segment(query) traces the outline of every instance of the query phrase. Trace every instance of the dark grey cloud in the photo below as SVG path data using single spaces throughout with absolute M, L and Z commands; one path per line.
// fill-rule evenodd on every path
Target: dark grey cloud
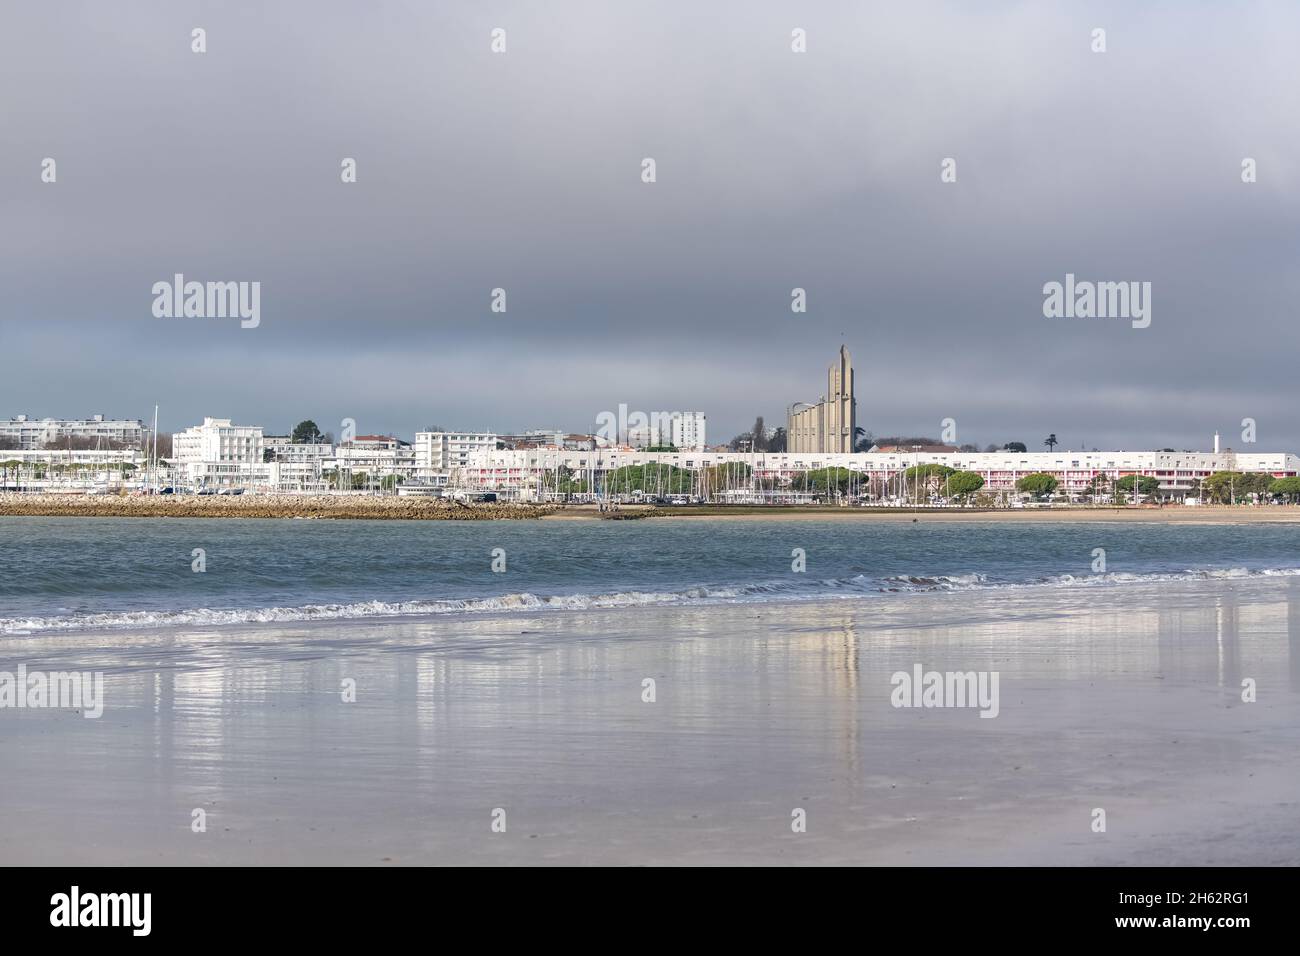
M 1292 387 L 1300 214 L 1300 69 L 1292 52 L 1300 15 L 1294 4 L 1006 4 L 582 3 L 8 4 L 0 37 L 0 349 L 0 414 L 147 414 L 158 401 L 168 428 L 214 413 L 283 430 L 301 417 L 405 434 L 432 422 L 461 427 L 592 426 L 603 408 L 704 409 L 717 439 L 821 392 L 825 366 L 842 340 L 855 353 L 862 422 L 879 434 L 929 431 L 954 416 L 963 441 L 1037 440 L 1051 430 L 1072 447 L 1198 447 L 1256 417 L 1261 447 L 1300 450 Z M 152 317 L 150 286 L 179 271 L 191 278 L 262 281 L 262 326 Z M 1084 278 L 1152 282 L 1152 327 L 1137 331 L 1121 320 L 1045 320 L 1041 286 L 1070 272 Z M 808 289 L 810 312 L 789 312 L 791 287 Z M 359 183 L 338 182 L 342 157 L 358 159 Z M 490 314 L 489 290 L 507 288 L 509 313 Z M 56 157 L 60 182 L 40 184 L 39 161 Z M 489 30 L 507 29 L 509 53 L 489 53 Z M 788 51 L 793 26 L 808 30 L 808 54 Z M 957 158 L 958 183 L 939 183 L 939 161 Z M 639 182 L 641 157 L 657 159 L 658 183 Z M 1259 161 L 1259 182 L 1239 182 L 1243 156 Z M 209 52 L 189 52 L 192 27 L 207 29 Z M 1107 53 L 1089 51 L 1092 28 L 1107 29 Z

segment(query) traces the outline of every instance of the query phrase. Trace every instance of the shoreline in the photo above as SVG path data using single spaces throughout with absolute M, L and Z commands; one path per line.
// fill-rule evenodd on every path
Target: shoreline
M 497 502 L 468 504 L 439 499 L 388 496 L 273 495 L 207 496 L 187 495 L 143 496 L 75 495 L 0 492 L 0 517 L 231 518 L 370 520 L 490 520 L 601 521 L 615 520 L 682 519 L 786 521 L 826 520 L 843 521 L 1010 523 L 1076 523 L 1080 522 L 1206 524 L 1300 523 L 1300 506 L 1216 506 L 1114 507 L 1068 506 L 1016 509 L 962 509 L 954 508 L 720 505 L 680 506 L 624 505 L 613 511 L 602 511 L 593 505 Z
M 554 506 L 510 503 L 482 503 L 468 504 L 428 498 L 389 496 L 208 495 L 124 496 L 102 495 L 58 495 L 19 493 L 0 493 L 0 517 L 218 518 L 347 519 L 370 520 L 504 520 L 538 519 L 554 511 Z
M 704 505 L 698 512 L 683 508 L 657 509 L 646 517 L 669 519 L 707 518 L 716 520 L 769 519 L 875 520 L 904 522 L 925 521 L 980 523 L 1078 522 L 1212 524 L 1300 523 L 1300 506 L 1203 506 L 1191 507 L 1170 505 L 1166 507 L 1100 507 L 1080 506 L 1014 509 L 900 508 L 851 508 L 825 507 L 810 509 L 789 507 L 757 508 L 753 506 L 737 506 L 735 511 Z

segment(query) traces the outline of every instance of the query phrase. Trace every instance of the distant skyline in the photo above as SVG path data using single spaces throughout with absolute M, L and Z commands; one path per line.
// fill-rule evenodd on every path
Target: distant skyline
M 1293 52 L 1300 7 L 1282 2 L 1249 5 L 920 3 L 902 7 L 764 2 L 488 4 L 485 8 L 286 2 L 267 7 L 185 6 L 151 0 L 123 7 L 92 3 L 11 5 L 0 40 L 0 287 L 0 417 L 153 416 L 171 433 L 215 415 L 282 433 L 306 417 L 335 434 L 346 417 L 363 433 L 411 434 L 433 423 L 459 429 L 593 431 L 602 410 L 703 410 L 711 445 L 750 428 L 756 416 L 781 426 L 788 404 L 820 395 L 829 358 L 846 343 L 857 366 L 858 424 L 878 435 L 939 435 L 943 418 L 957 419 L 957 443 L 1040 445 L 1053 432 L 1065 448 L 1209 448 L 1216 429 L 1228 448 L 1300 452 L 1294 385 L 1300 293 L 1300 69 Z M 260 281 L 260 321 L 153 317 L 151 287 L 179 272 L 200 281 Z M 1065 278 L 1150 283 L 1151 322 L 1043 317 L 1043 285 Z M 793 27 L 807 30 L 808 53 L 790 52 Z M 489 51 L 492 28 L 507 30 L 507 53 Z M 339 181 L 344 157 L 357 159 L 357 183 Z M 207 53 L 191 53 L 192 28 L 207 30 Z M 1241 419 L 1256 420 L 1257 442 L 1240 443 Z M 793 288 L 807 290 L 808 312 L 791 313 Z M 492 289 L 507 290 L 507 312 L 489 311 Z M 944 158 L 956 158 L 957 182 L 939 181 Z M 57 182 L 40 181 L 43 158 L 57 160 Z M 1257 160 L 1257 182 L 1240 181 L 1244 157 Z M 642 158 L 656 159 L 656 183 L 641 182 Z M 1107 30 L 1107 52 L 1089 50 L 1095 27 Z

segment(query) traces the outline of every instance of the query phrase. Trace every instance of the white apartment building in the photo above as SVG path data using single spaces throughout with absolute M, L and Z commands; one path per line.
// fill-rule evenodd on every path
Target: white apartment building
M 409 481 L 414 477 L 416 468 L 416 453 L 411 444 L 391 436 L 365 435 L 340 443 L 335 447 L 331 456 L 321 459 L 324 470 L 337 472 L 339 478 L 350 474 L 354 480 L 363 474 L 368 481 L 381 481 L 392 478 L 402 481 Z
M 703 450 L 706 446 L 706 415 L 701 412 L 683 412 L 675 413 L 672 419 L 671 436 L 671 444 L 680 450 L 689 451 Z
M 1288 453 L 1069 451 L 1023 453 L 999 452 L 836 453 L 816 452 L 651 452 L 608 448 L 590 451 L 551 449 L 498 450 L 474 456 L 463 472 L 464 482 L 473 487 L 502 490 L 537 486 L 538 480 L 563 466 L 578 475 L 600 475 L 627 466 L 659 464 L 694 470 L 735 463 L 749 466 L 758 479 L 770 479 L 785 487 L 800 472 L 829 468 L 846 468 L 862 474 L 865 487 L 880 487 L 882 494 L 888 481 L 915 465 L 936 464 L 980 474 L 989 493 L 1014 492 L 1017 480 L 1031 473 L 1044 472 L 1057 477 L 1062 493 L 1083 494 L 1095 476 L 1103 475 L 1112 481 L 1131 474 L 1157 478 L 1163 496 L 1182 497 L 1194 492 L 1198 481 L 1218 471 L 1260 472 L 1279 477 L 1300 476 L 1300 457 Z
M 705 445 L 706 427 L 706 416 L 700 412 L 684 412 L 676 411 L 650 417 L 647 423 L 629 427 L 627 433 L 627 444 L 634 448 L 643 448 L 670 445 L 683 450 L 703 449 Z
M 95 415 L 88 419 L 68 420 L 48 418 L 37 420 L 29 419 L 25 414 L 8 419 L 0 419 L 0 439 L 10 439 L 4 444 L 16 444 L 18 449 L 29 450 L 41 449 L 50 444 L 57 444 L 69 438 L 99 442 L 104 444 L 136 448 L 142 448 L 147 431 L 141 420 L 107 419 L 102 415 Z
M 264 457 L 268 460 L 270 485 L 277 491 L 286 493 L 327 491 L 328 484 L 323 476 L 326 462 L 334 457 L 334 446 L 329 443 L 295 443 L 287 436 L 266 436 Z
M 97 449 L 50 450 L 25 449 L 21 450 L 0 450 L 0 490 L 21 490 L 42 491 L 63 488 L 100 486 L 116 488 L 129 488 L 143 483 L 148 471 L 148 457 L 139 449 Z
M 319 462 L 334 456 L 334 446 L 329 443 L 299 443 L 279 441 L 272 439 L 264 444 L 265 457 L 271 461 L 292 462 Z
M 233 425 L 230 419 L 206 418 L 202 424 L 174 434 L 172 459 L 177 483 L 197 491 L 206 488 L 265 487 L 269 481 L 269 471 L 263 464 L 264 451 L 262 426 Z
M 445 481 L 448 476 L 466 467 L 473 456 L 496 452 L 498 437 L 496 433 L 488 432 L 444 431 L 423 431 L 416 433 L 414 446 L 415 474 L 419 481 L 431 483 Z

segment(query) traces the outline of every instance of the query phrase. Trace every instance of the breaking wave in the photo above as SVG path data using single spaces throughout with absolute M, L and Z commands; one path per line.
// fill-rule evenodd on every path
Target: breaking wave
M 93 613 L 6 619 L 0 618 L 0 635 L 28 635 L 64 631 L 282 623 L 436 615 L 561 611 L 659 606 L 714 604 L 857 597 L 874 594 L 1038 588 L 1091 588 L 1192 580 L 1300 576 L 1300 568 L 1245 569 L 1231 568 L 1142 573 L 1115 572 L 1085 575 L 1054 575 L 1019 581 L 998 581 L 977 573 L 953 575 L 871 577 L 863 575 L 796 583 L 781 581 L 729 586 L 698 586 L 676 591 L 619 591 L 610 593 L 540 596 L 525 592 L 478 598 L 390 602 L 370 601 L 341 604 L 312 604 L 295 607 L 163 610 Z

